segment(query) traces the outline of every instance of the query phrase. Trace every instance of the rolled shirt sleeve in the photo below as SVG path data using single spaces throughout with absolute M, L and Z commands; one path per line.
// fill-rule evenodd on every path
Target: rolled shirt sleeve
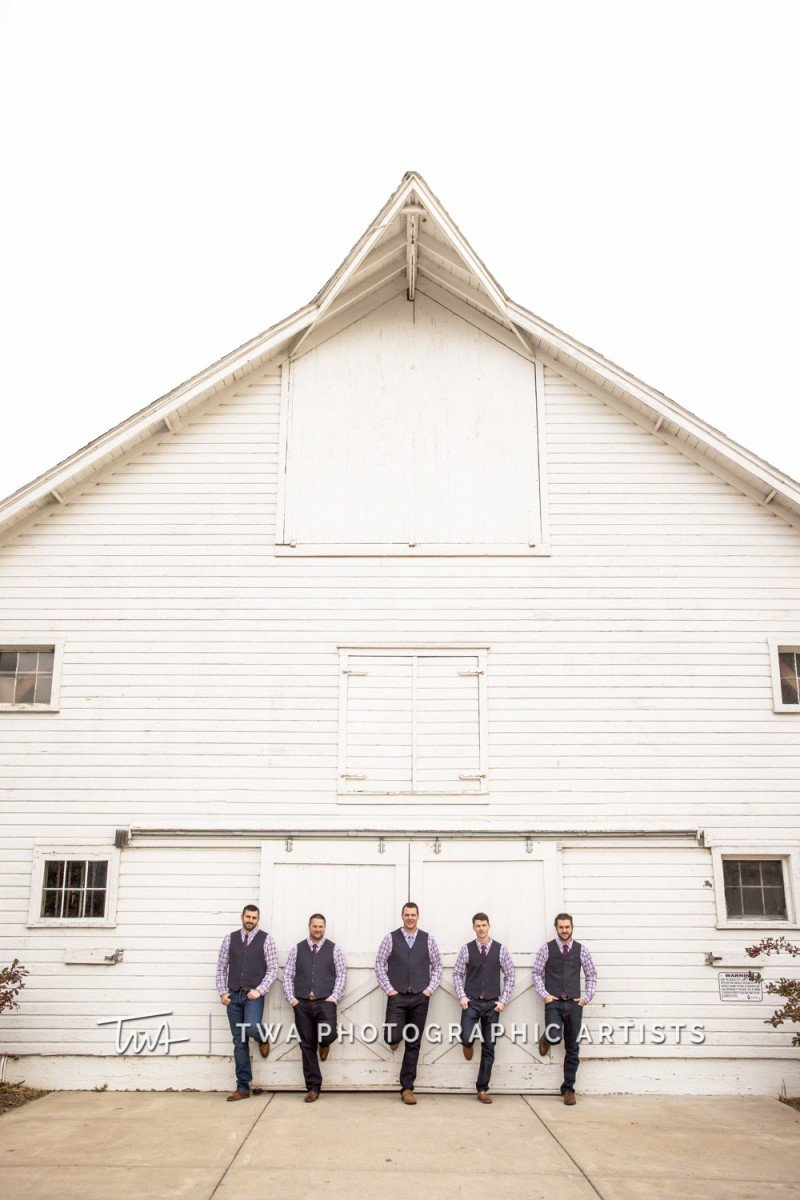
M 534 988 L 538 995 L 544 1000 L 548 994 L 544 982 L 544 973 L 549 953 L 549 947 L 547 942 L 541 946 L 537 952 L 532 970 L 532 980 Z
M 347 967 L 345 957 L 339 945 L 335 943 L 334 950 L 335 984 L 329 999 L 337 1005 L 341 1000 L 344 994 L 346 988 L 347 974 Z
M 584 978 L 585 984 L 582 996 L 586 1003 L 590 1003 L 595 994 L 597 985 L 597 972 L 590 953 L 585 945 L 581 944 L 581 963 L 584 973 Z
M 216 971 L 216 985 L 220 997 L 228 993 L 228 970 L 230 954 L 230 934 L 227 934 L 222 940 L 219 950 L 218 955 Z
M 432 995 L 440 985 L 443 971 L 441 955 L 437 944 L 433 936 L 429 934 L 428 939 L 429 962 L 431 970 L 430 981 L 427 989 Z
M 507 947 L 503 945 L 500 955 L 500 963 L 503 974 L 503 988 L 499 999 L 505 1006 L 509 1003 L 515 986 L 516 978 L 516 973 L 514 965 Z
M 264 944 L 264 959 L 266 971 L 264 977 L 255 989 L 263 996 L 267 994 L 277 976 L 278 968 L 278 959 L 276 943 L 270 934 L 266 932 Z
M 466 995 L 464 986 L 468 959 L 468 944 L 464 944 L 460 950 L 453 968 L 453 979 L 456 995 L 459 1001 Z
M 283 992 L 286 999 L 290 1004 L 297 998 L 294 995 L 294 982 L 295 978 L 297 950 L 296 946 L 292 946 L 288 954 L 283 976 Z
M 387 934 L 381 942 L 376 956 L 375 965 L 375 973 L 378 984 L 387 995 L 394 990 L 389 979 L 387 967 L 389 957 L 391 952 L 392 942 L 391 934 Z

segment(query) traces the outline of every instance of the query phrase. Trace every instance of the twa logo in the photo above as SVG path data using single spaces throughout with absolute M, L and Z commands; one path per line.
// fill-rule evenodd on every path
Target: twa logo
M 172 1010 L 163 1012 L 153 1012 L 97 1021 L 98 1026 L 116 1026 L 116 1054 L 131 1053 L 135 1055 L 160 1051 L 168 1055 L 172 1046 L 191 1041 L 190 1037 L 172 1037 L 167 1019 L 173 1015 Z M 129 1024 L 158 1019 L 159 1025 L 152 1031 L 126 1028 Z

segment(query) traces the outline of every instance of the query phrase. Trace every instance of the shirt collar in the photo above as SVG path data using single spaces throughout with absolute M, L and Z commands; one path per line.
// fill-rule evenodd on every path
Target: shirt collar
M 255 935 L 260 932 L 260 924 L 253 929 L 254 930 L 249 931 L 245 930 L 242 926 L 241 933 L 243 943 L 246 935 L 248 942 L 251 942 Z
M 408 941 L 410 938 L 412 941 L 417 937 L 418 930 L 416 929 L 412 932 L 407 931 L 403 926 L 401 930 L 403 937 Z
M 306 940 L 309 948 L 313 950 L 315 944 L 319 950 L 325 943 L 326 939 L 325 935 L 320 941 L 315 943 L 309 936 Z
M 489 951 L 493 943 L 493 939 L 489 938 L 485 945 L 487 952 Z M 476 938 L 475 943 L 480 951 L 482 947 L 482 943 Z
M 556 940 L 559 946 L 560 952 L 563 953 L 563 948 L 565 945 L 570 952 L 573 945 L 573 938 L 570 938 L 568 942 L 564 942 L 559 938 L 557 936 Z

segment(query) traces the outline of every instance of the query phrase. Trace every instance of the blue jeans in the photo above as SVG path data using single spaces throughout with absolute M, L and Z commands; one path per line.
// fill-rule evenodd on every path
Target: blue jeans
M 574 1090 L 579 1060 L 579 1047 L 578 1038 L 581 1030 L 583 1018 L 583 1008 L 574 1000 L 557 1000 L 545 1003 L 545 1036 L 551 1045 L 558 1045 L 563 1038 L 565 1048 L 564 1079 L 561 1088 L 562 1095 L 566 1090 Z
M 247 998 L 247 989 L 230 992 L 230 1002 L 226 1009 L 233 1039 L 237 1090 L 249 1091 L 252 1081 L 252 1072 L 248 1040 L 250 1036 L 259 1042 L 264 1041 L 258 1028 L 262 1021 L 264 1005 L 264 997 L 253 1000 Z

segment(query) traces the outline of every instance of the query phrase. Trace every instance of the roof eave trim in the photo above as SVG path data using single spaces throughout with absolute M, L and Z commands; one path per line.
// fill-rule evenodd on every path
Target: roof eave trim
M 515 321 L 528 332 L 541 339 L 557 352 L 567 354 L 583 367 L 596 373 L 609 386 L 618 388 L 634 399 L 644 403 L 660 416 L 677 424 L 690 435 L 695 437 L 729 461 L 731 465 L 761 480 L 768 490 L 773 489 L 791 503 L 800 504 L 800 483 L 782 472 L 720 431 L 598 353 L 547 323 L 511 300 L 508 307 Z
M 237 371 L 246 370 L 263 357 L 279 350 L 282 344 L 301 333 L 316 317 L 316 306 L 308 305 L 270 328 L 243 347 L 215 363 L 111 429 L 46 472 L 10 495 L 0 505 L 0 526 L 5 527 L 55 490 L 65 490 L 78 473 L 91 467 L 100 460 L 134 442 L 171 416 L 181 407 L 196 400 L 219 385 L 225 385 Z

